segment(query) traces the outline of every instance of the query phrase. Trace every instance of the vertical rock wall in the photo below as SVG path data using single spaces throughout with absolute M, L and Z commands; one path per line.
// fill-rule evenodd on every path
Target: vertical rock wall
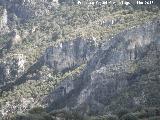
M 3 11 L 2 14 L 1 18 L 0 19 L 0 29 L 3 29 L 1 28 L 6 27 L 7 23 L 7 10 L 5 9 L 1 10 Z
M 25 70 L 25 58 L 23 54 L 13 54 L 15 55 L 11 56 L 4 61 L 4 62 L 0 64 L 0 85 L 5 85 L 7 83 L 12 82 L 22 75 L 23 75 L 23 74 Z

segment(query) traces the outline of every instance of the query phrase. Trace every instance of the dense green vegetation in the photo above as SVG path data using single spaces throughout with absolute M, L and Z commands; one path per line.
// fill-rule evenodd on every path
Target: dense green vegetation
M 4 91 L 1 97 L 0 98 L 0 102 L 2 106 L 1 106 L 2 108 L 6 110 L 8 109 L 12 111 L 13 110 L 17 110 L 13 112 L 15 113 L 8 113 L 9 120 L 12 115 L 17 113 L 22 110 L 25 111 L 30 109 L 36 106 L 40 106 L 44 96 L 48 95 L 50 92 L 54 91 L 55 87 L 63 80 L 67 79 L 71 79 L 79 75 L 82 70 L 84 69 L 85 65 L 86 64 L 84 64 L 71 71 L 67 72 L 64 74 L 58 73 L 56 74 L 48 68 L 46 66 L 42 67 L 40 71 L 38 72 L 42 73 L 45 78 L 46 79 L 34 80 L 29 80 L 25 83 L 21 85 L 17 86 L 15 86 L 13 91 Z M 25 102 L 29 102 L 28 104 L 26 103 L 26 105 L 28 106 L 22 106 L 22 104 L 25 104 Z M 8 102 L 10 104 L 7 106 Z M 3 105 L 5 105 L 4 108 L 3 107 Z M 14 105 L 14 109 L 13 107 Z
M 158 120 L 160 117 L 160 109 L 158 108 L 146 108 L 142 109 L 142 108 L 138 110 L 138 109 L 135 111 L 128 111 L 124 113 L 124 110 L 119 110 L 119 112 L 117 114 L 113 115 L 108 115 L 93 117 L 79 115 L 77 112 L 61 111 L 54 112 L 48 113 L 46 113 L 44 109 L 40 107 L 38 107 L 29 111 L 28 114 L 22 114 L 18 115 L 11 120 L 54 120 L 58 119 L 69 120 Z
M 21 51 L 21 53 L 25 54 L 27 58 L 27 61 L 31 64 L 37 60 L 41 55 L 45 49 L 49 46 L 57 44 L 58 42 L 72 40 L 79 36 L 86 38 L 92 38 L 92 37 L 96 38 L 96 41 L 100 42 L 105 38 L 108 36 L 113 35 L 123 30 L 131 27 L 134 26 L 142 24 L 154 18 L 159 14 L 158 10 L 153 10 L 147 11 L 147 9 L 141 10 L 135 10 L 128 8 L 120 6 L 95 7 L 91 6 L 90 7 L 75 5 L 69 5 L 63 4 L 65 5 L 60 5 L 57 9 L 53 9 L 49 14 L 29 20 L 27 23 L 23 24 L 17 23 L 16 27 L 20 34 L 23 38 L 23 43 L 19 46 L 11 51 L 11 53 L 15 53 Z M 115 20 L 117 19 L 121 20 L 115 24 L 108 27 L 104 24 L 104 25 L 101 23 L 106 22 L 109 20 Z M 5 37 L 1 37 L 5 40 L 2 41 L 6 41 Z
M 14 26 L 19 32 L 23 40 L 22 44 L 13 47 L 6 56 L 16 53 L 21 53 L 25 55 L 28 62 L 27 67 L 37 61 L 44 51 L 48 46 L 55 45 L 60 42 L 65 41 L 72 40 L 79 36 L 85 38 L 95 38 L 98 43 L 101 43 L 106 38 L 122 31 L 131 27 L 140 25 L 149 21 L 155 18 L 160 14 L 158 8 L 153 8 L 149 10 L 147 8 L 143 8 L 143 10 L 134 10 L 131 5 L 130 7 L 118 6 L 118 5 L 114 8 L 113 6 L 103 7 L 88 7 L 84 6 L 74 5 L 71 1 L 75 2 L 74 0 L 70 0 L 68 5 L 66 4 L 61 5 L 57 8 L 52 10 L 49 14 L 36 18 L 31 19 L 26 23 L 22 24 L 19 22 Z M 15 86 L 13 90 L 4 92 L 0 98 L 0 106 L 5 107 L 12 110 L 12 106 L 16 106 L 15 113 L 9 113 L 12 115 L 8 115 L 9 119 L 16 113 L 22 110 L 25 111 L 36 106 L 41 106 L 42 98 L 49 93 L 53 91 L 56 86 L 63 80 L 77 76 L 83 69 L 86 65 L 82 65 L 71 71 L 67 72 L 63 74 L 59 73 L 58 74 L 53 71 L 48 70 L 45 66 L 39 70 L 39 73 L 45 73 L 46 79 L 44 80 L 29 80 L 25 83 L 18 86 Z M 114 115 L 107 115 L 96 117 L 86 117 L 82 116 L 77 113 L 68 112 L 64 111 L 55 113 L 49 113 L 45 112 L 42 108 L 34 108 L 26 114 L 20 114 L 13 118 L 13 120 L 55 120 L 57 115 L 59 117 L 65 118 L 65 120 L 131 120 L 145 120 L 147 119 L 152 120 L 156 120 L 160 119 L 160 110 L 157 108 L 150 108 L 142 109 L 138 111 L 130 111 L 126 110 L 120 111 Z M 118 109 L 116 108 L 126 107 L 125 104 L 128 101 L 124 101 L 125 99 L 129 100 L 129 97 L 136 94 L 143 87 L 145 91 L 150 90 L 154 91 L 147 96 L 150 98 L 150 107 L 154 106 L 158 102 L 156 98 L 156 94 L 159 94 L 159 83 L 157 79 L 158 72 L 160 68 L 153 63 L 149 63 L 150 66 L 148 68 L 148 63 L 143 64 L 142 60 L 135 65 L 136 67 L 129 71 L 134 72 L 140 70 L 144 65 L 144 69 L 148 69 L 151 71 L 149 73 L 139 77 L 141 79 L 141 83 L 136 83 L 130 88 L 123 91 L 115 100 L 111 105 L 111 109 Z M 34 98 L 34 104 L 27 105 L 27 108 L 20 108 L 24 101 L 22 101 L 23 98 L 32 101 Z M 108 20 L 116 20 L 120 18 L 120 22 L 112 25 L 108 26 L 102 23 Z M 10 40 L 7 34 L 0 37 L 0 45 Z M 150 79 L 147 79 L 149 75 Z M 7 104 L 11 104 L 8 107 Z M 119 103 L 120 101 L 124 102 Z M 155 81 L 157 81 L 157 85 Z

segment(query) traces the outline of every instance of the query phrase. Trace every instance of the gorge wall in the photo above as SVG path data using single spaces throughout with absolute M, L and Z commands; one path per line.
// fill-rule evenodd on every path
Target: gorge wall
M 158 89 L 157 83 L 160 79 L 159 74 L 160 67 L 159 63 L 160 47 L 160 38 L 159 34 L 160 30 L 160 25 L 159 18 L 141 25 L 123 31 L 109 38 L 104 39 L 101 43 L 97 43 L 94 38 L 86 39 L 78 37 L 74 40 L 63 42 L 59 42 L 57 45 L 48 47 L 41 57 L 39 58 L 37 62 L 27 69 L 25 67 L 25 56 L 21 55 L 16 55 L 13 59 L 9 59 L 6 63 L 0 65 L 0 69 L 1 91 L 7 91 L 25 82 L 33 77 L 28 78 L 28 76 L 32 76 L 35 74 L 39 75 L 39 71 L 41 71 L 41 67 L 46 66 L 54 73 L 65 73 L 73 70 L 81 65 L 86 64 L 85 68 L 78 74 L 74 76 L 66 78 L 57 84 L 53 91 L 48 96 L 41 98 L 41 104 L 47 106 L 48 111 L 64 109 L 74 110 L 78 110 L 82 114 L 86 114 L 91 115 L 107 113 L 114 112 L 118 109 L 123 108 L 134 108 L 138 106 L 157 106 L 159 105 L 157 101 L 159 97 L 159 93 L 155 93 L 157 96 L 153 96 L 152 92 L 148 92 L 149 89 Z M 9 106 L 3 106 L 6 110 L 14 105 L 9 103 Z M 20 109 L 23 105 L 19 104 L 15 106 L 15 109 Z M 35 80 L 41 80 L 40 76 Z M 27 103 L 30 104 L 33 102 L 32 100 Z M 155 103 L 152 99 L 156 99 Z M 45 78 L 44 76 L 41 77 Z
M 132 95 L 128 96 L 123 96 L 122 91 L 128 90 L 128 92 L 132 92 L 130 90 L 135 83 L 140 84 L 143 80 L 141 77 L 146 75 L 150 73 L 154 66 L 158 65 L 154 70 L 157 82 L 160 79 L 158 71 L 159 71 L 159 67 L 160 43 L 160 35 L 159 37 L 160 25 L 159 20 L 154 20 L 156 21 L 149 22 L 141 26 L 138 26 L 122 32 L 116 35 L 109 39 L 106 39 L 101 46 L 101 48 L 93 55 L 92 59 L 88 62 L 86 67 L 78 78 L 70 79 L 66 80 L 60 83 L 53 93 L 52 93 L 44 100 L 48 105 L 48 110 L 67 109 L 76 109 L 83 113 L 88 114 L 99 114 L 105 111 L 109 112 L 110 111 L 114 111 L 116 110 L 115 106 L 121 105 L 121 107 L 128 107 L 133 108 L 137 106 L 149 104 L 149 95 L 145 87 L 151 85 L 148 81 L 149 78 L 146 79 L 146 85 L 143 89 L 138 88 L 138 84 L 136 88 L 140 90 L 136 96 Z M 122 101 L 118 99 L 124 100 Z M 128 101 L 128 103 L 124 102 Z M 113 101 L 116 100 L 116 102 Z

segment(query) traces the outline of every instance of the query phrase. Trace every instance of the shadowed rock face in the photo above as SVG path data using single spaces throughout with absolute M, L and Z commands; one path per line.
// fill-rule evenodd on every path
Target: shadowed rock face
M 124 31 L 114 36 L 103 41 L 100 47 L 99 47 L 94 39 L 89 39 L 77 38 L 74 40 L 60 43 L 56 46 L 52 46 L 46 49 L 46 51 L 42 57 L 25 72 L 24 69 L 24 58 L 16 58 L 18 59 L 8 61 L 10 65 L 4 64 L 0 64 L 0 82 L 2 91 L 6 91 L 13 88 L 15 85 L 19 85 L 27 81 L 27 76 L 30 75 L 38 70 L 40 70 L 43 65 L 48 65 L 51 69 L 51 71 L 55 70 L 59 72 L 65 72 L 69 70 L 74 70 L 74 68 L 83 64 L 88 64 L 78 77 L 77 75 L 70 77 L 65 78 L 56 88 L 52 93 L 44 99 L 44 104 L 48 104 L 48 111 L 55 110 L 66 108 L 79 110 L 83 114 L 103 114 L 103 112 L 115 111 L 118 108 L 123 107 L 127 107 L 132 108 L 139 105 L 147 105 L 152 102 L 149 96 L 152 93 L 147 89 L 154 89 L 154 86 L 158 85 L 157 83 L 153 84 L 147 83 L 145 86 L 135 85 L 135 83 L 140 82 L 143 75 L 149 73 L 159 80 L 159 69 L 160 63 L 158 63 L 160 55 L 160 24 L 157 19 L 155 21 L 147 23 L 144 25 L 135 27 Z M 138 87 L 133 89 L 136 93 L 125 93 L 125 91 L 132 91 L 132 85 Z M 155 105 L 157 105 L 156 101 L 157 102 L 160 96 L 158 93 L 156 97 L 151 97 L 156 99 Z M 129 96 L 124 96 L 123 97 L 123 92 L 125 94 Z M 9 82 L 5 80 L 14 80 Z M 12 69 L 14 73 L 11 74 Z
M 57 87 L 55 91 L 48 96 L 45 100 L 49 103 L 49 110 L 55 110 L 64 108 L 79 109 L 82 113 L 93 114 L 98 114 L 105 110 L 110 111 L 110 105 L 114 103 L 111 102 L 120 95 L 123 90 L 133 85 L 135 81 L 140 81 L 139 76 L 143 75 L 146 71 L 142 69 L 139 69 L 141 65 L 141 61 L 146 61 L 145 66 L 148 64 L 158 64 L 155 62 L 148 62 L 151 61 L 159 61 L 160 36 L 159 35 L 160 26 L 158 21 L 155 20 L 154 22 L 147 23 L 144 25 L 133 28 L 124 31 L 114 36 L 110 39 L 106 40 L 102 45 L 100 49 L 94 54 L 92 59 L 88 63 L 86 68 L 78 78 L 70 79 L 64 81 Z M 126 103 L 127 107 L 134 107 L 134 106 L 146 103 L 145 98 L 148 95 L 143 91 L 138 92 L 139 98 L 139 102 L 135 101 L 135 97 L 133 96 L 129 97 L 130 101 L 129 103 Z M 83 50 L 87 46 L 81 47 L 80 43 L 78 48 L 77 46 L 76 49 L 72 49 L 75 53 L 70 54 L 73 56 L 70 58 L 77 58 L 81 61 L 80 51 L 77 55 L 76 50 L 81 48 Z M 75 61 L 69 60 L 71 63 L 75 63 Z M 70 64 L 66 64 L 67 68 Z M 61 61 L 62 58 L 58 57 Z M 66 56 L 64 61 L 67 60 Z M 54 56 L 52 59 L 55 60 Z M 62 65 L 63 67 L 66 65 Z M 146 94 L 146 95 L 141 94 Z
M 81 38 L 78 38 L 72 41 L 59 43 L 57 46 L 58 47 L 49 47 L 46 51 L 44 57 L 44 63 L 50 67 L 55 69 L 56 71 L 60 72 L 64 72 L 68 70 L 83 64 L 90 60 L 97 49 L 97 46 L 96 41 L 92 40 L 85 40 Z
M 19 85 L 27 81 L 28 76 L 30 76 L 30 78 L 34 78 L 34 73 L 38 75 L 35 76 L 39 76 L 35 79 L 39 79 L 40 77 L 44 78 L 47 76 L 40 76 L 36 71 L 40 71 L 42 66 L 47 66 L 53 73 L 53 71 L 58 72 L 65 73 L 87 63 L 93 56 L 96 51 L 97 51 L 98 47 L 96 41 L 92 39 L 88 39 L 76 38 L 75 40 L 64 42 L 58 43 L 57 46 L 52 46 L 46 49 L 46 51 L 35 63 L 27 69 L 26 70 L 25 61 L 25 57 L 21 56 L 21 54 L 17 55 L 15 55 L 16 57 L 14 60 L 11 56 L 11 58 L 7 58 L 10 59 L 4 63 L 0 64 L 0 70 L 2 71 L 0 74 L 1 78 L 0 79 L 0 86 L 2 91 L 6 91 L 9 90 L 15 86 L 13 85 Z M 15 33 L 13 38 L 10 43 L 11 47 L 17 44 L 19 44 L 20 40 L 15 36 L 19 36 L 18 33 L 12 32 Z M 9 83 L 13 82 L 12 83 L 12 84 Z

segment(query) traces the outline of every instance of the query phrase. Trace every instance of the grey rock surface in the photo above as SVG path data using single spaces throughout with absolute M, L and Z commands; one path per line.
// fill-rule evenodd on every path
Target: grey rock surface
M 126 30 L 116 35 L 109 39 L 104 42 L 99 50 L 94 54 L 92 59 L 88 63 L 86 67 L 82 73 L 78 78 L 65 80 L 57 87 L 55 91 L 48 96 L 45 100 L 49 105 L 48 109 L 50 110 L 65 109 L 63 108 L 72 109 L 78 109 L 83 113 L 87 113 L 87 114 L 91 113 L 98 114 L 105 110 L 104 109 L 111 104 L 113 99 L 120 94 L 122 90 L 123 90 L 132 84 L 138 73 L 136 75 L 136 70 L 133 66 L 136 62 L 141 60 L 148 56 L 147 58 L 153 58 L 153 54 L 155 54 L 155 59 L 158 59 L 159 54 L 160 42 L 159 29 L 160 31 L 160 25 L 158 20 L 153 22 L 150 22 L 143 25 L 135 27 L 129 30 Z M 137 104 L 137 102 L 134 102 L 134 98 L 131 98 L 129 105 L 133 104 Z M 153 53 L 150 55 L 147 54 L 150 52 Z M 79 56 L 81 59 L 80 55 Z
M 95 40 L 90 39 L 86 39 L 88 40 L 81 38 L 75 38 L 77 39 L 67 42 L 62 42 L 60 43 L 56 46 L 47 48 L 44 57 L 44 63 L 50 67 L 53 68 L 59 72 L 64 72 L 70 69 L 72 69 L 85 63 L 91 59 L 96 51 L 97 51 L 98 47 Z

